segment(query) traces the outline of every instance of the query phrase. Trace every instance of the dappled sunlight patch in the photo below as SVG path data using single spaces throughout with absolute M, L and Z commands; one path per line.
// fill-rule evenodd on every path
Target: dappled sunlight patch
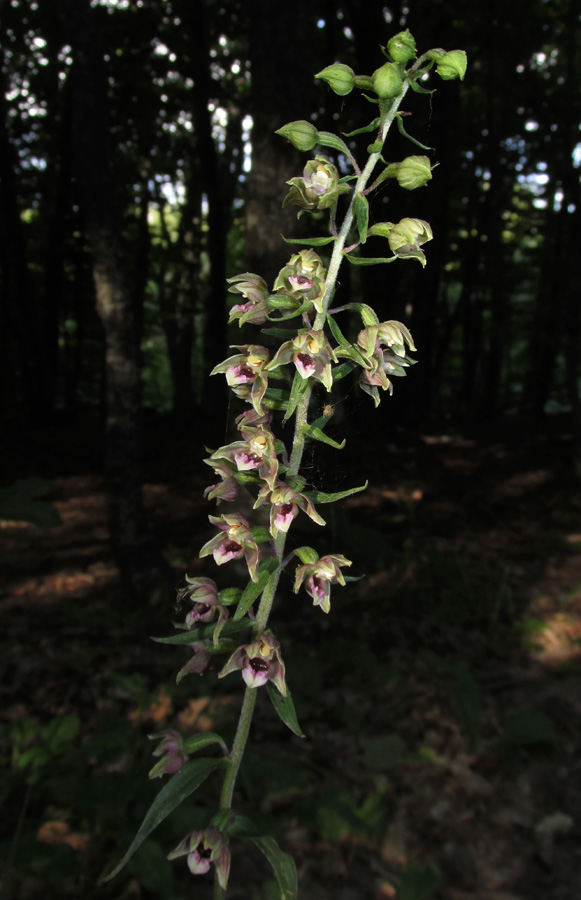
M 67 844 L 74 852 L 82 852 L 87 848 L 90 838 L 89 834 L 72 831 L 69 824 L 65 820 L 59 819 L 45 821 L 37 831 L 36 840 L 41 843 L 50 844 Z
M 512 475 L 507 479 L 495 486 L 494 493 L 496 498 L 515 498 L 527 493 L 527 492 L 543 486 L 554 479 L 554 474 L 551 470 L 545 469 L 539 469 L 534 471 L 524 472 L 519 472 Z
M 147 722 L 151 722 L 157 725 L 165 724 L 173 713 L 173 706 L 172 699 L 166 687 L 161 686 L 155 699 L 146 708 L 139 708 L 131 711 L 128 716 L 129 721 L 134 725 L 140 725 Z

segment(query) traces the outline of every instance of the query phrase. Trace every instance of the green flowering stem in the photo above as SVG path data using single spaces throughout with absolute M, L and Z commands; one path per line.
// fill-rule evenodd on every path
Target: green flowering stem
M 365 166 L 359 175 L 353 191 L 351 200 L 340 230 L 335 239 L 330 264 L 327 272 L 326 285 L 321 307 L 314 321 L 313 330 L 322 330 L 326 322 L 328 308 L 333 297 L 340 267 L 343 260 L 343 251 L 353 224 L 355 198 L 365 190 L 375 167 L 380 159 L 383 146 L 400 104 L 409 86 L 405 80 L 400 94 L 396 98 L 381 102 L 381 115 L 377 143 L 381 148 L 371 153 Z M 243 703 L 231 752 L 231 759 L 223 783 L 220 801 L 220 810 L 227 811 L 231 809 L 236 780 L 247 742 L 256 700 L 257 688 L 246 687 Z M 309 382 L 294 412 L 295 426 L 287 477 L 297 475 L 301 466 L 306 438 L 303 427 L 308 421 L 308 413 L 313 386 Z M 279 531 L 274 543 L 276 556 L 280 566 L 272 576 L 262 594 L 254 628 L 255 635 L 262 633 L 267 625 L 279 581 L 287 534 Z M 225 894 L 216 877 L 214 884 L 214 900 L 223 900 Z

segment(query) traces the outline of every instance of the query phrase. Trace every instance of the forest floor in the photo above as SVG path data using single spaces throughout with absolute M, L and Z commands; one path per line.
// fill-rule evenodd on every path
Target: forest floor
M 262 696 L 240 785 L 240 807 L 257 812 L 297 861 L 301 900 L 580 900 L 581 891 L 581 490 L 570 477 L 570 436 L 556 428 L 544 434 L 515 433 L 473 438 L 442 434 L 359 436 L 346 456 L 321 458 L 308 475 L 318 489 L 335 490 L 369 479 L 369 490 L 324 510 L 333 540 L 327 550 L 348 555 L 362 580 L 334 590 L 329 617 L 285 588 L 273 620 L 285 648 L 287 674 L 305 739 L 291 735 Z M 170 864 L 164 857 L 213 801 L 211 782 L 200 806 L 177 812 L 153 834 L 122 874 L 103 887 L 97 883 L 128 844 L 161 782 L 147 782 L 153 746 L 144 736 L 167 727 L 232 734 L 241 690 L 235 678 L 189 676 L 176 688 L 174 675 L 188 656 L 182 649 L 151 643 L 149 635 L 171 633 L 175 608 L 127 609 L 108 542 L 99 442 L 82 428 L 32 434 L 26 451 L 13 449 L 6 482 L 32 474 L 52 478 L 49 498 L 60 513 L 61 525 L 44 530 L 30 524 L 1 522 L 0 665 L 0 850 L 3 860 L 2 900 L 204 898 L 211 896 L 205 878 L 193 883 L 182 859 Z M 208 536 L 208 506 L 200 494 L 212 473 L 200 464 L 203 447 L 152 424 L 144 494 L 152 524 L 181 584 L 184 574 L 214 574 L 196 552 Z M 271 900 L 278 896 L 265 863 L 246 847 L 233 846 L 232 900 Z M 315 542 L 314 526 L 299 538 Z

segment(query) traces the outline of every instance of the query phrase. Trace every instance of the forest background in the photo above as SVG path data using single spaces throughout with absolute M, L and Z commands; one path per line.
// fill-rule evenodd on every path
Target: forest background
M 351 390 L 335 396 L 337 429 L 352 442 L 344 460 L 318 463 L 339 481 L 365 457 L 384 480 L 387 466 L 400 481 L 375 501 L 396 503 L 386 531 L 404 528 L 408 544 L 400 575 L 410 580 L 411 539 L 417 564 L 420 526 L 415 511 L 435 461 L 417 449 L 453 445 L 463 456 L 506 440 L 523 450 L 514 467 L 560 474 L 559 490 L 572 504 L 581 465 L 580 327 L 581 253 L 581 11 L 576 0 L 410 1 L 406 3 L 300 0 L 277 5 L 263 0 L 0 0 L 0 409 L 3 452 L 0 473 L 4 517 L 49 525 L 52 512 L 34 500 L 48 480 L 63 523 L 74 490 L 81 506 L 106 484 L 109 519 L 93 519 L 113 539 L 115 580 L 92 578 L 110 615 L 111 598 L 139 638 L 142 609 L 168 623 L 177 579 L 192 563 L 192 540 L 209 510 L 187 498 L 204 487 L 203 447 L 222 444 L 229 405 L 222 379 L 207 376 L 231 344 L 248 342 L 250 333 L 228 324 L 227 277 L 250 270 L 271 282 L 290 254 L 280 237 L 313 234 L 318 225 L 281 208 L 285 181 L 301 172 L 306 159 L 273 132 L 288 121 L 310 117 L 319 130 L 347 132 L 363 124 L 352 97 L 339 98 L 312 76 L 336 59 L 367 75 L 381 63 L 378 45 L 408 27 L 420 48 L 466 49 L 470 65 L 465 82 L 438 87 L 433 97 L 406 97 L 406 129 L 425 145 L 437 167 L 429 187 L 411 194 L 386 188 L 376 200 L 375 219 L 414 215 L 430 222 L 435 238 L 426 248 L 428 264 L 346 269 L 340 276 L 344 300 L 373 301 L 381 318 L 403 320 L 414 334 L 419 363 L 375 415 Z M 63 569 L 59 551 L 71 533 L 38 531 L 34 525 L 5 527 L 4 612 L 21 609 L 5 664 L 22 685 L 22 651 L 30 637 L 30 600 L 36 594 L 24 574 Z M 47 887 L 52 859 L 38 867 L 37 826 L 50 807 L 50 790 L 37 791 L 56 755 L 19 769 L 12 750 L 6 793 L 17 818 L 23 788 L 33 807 L 22 819 L 31 835 L 22 870 Z M 59 703 L 24 709 L 15 691 L 3 731 L 4 747 L 40 747 Z M 463 629 L 456 563 L 447 569 L 423 533 L 415 589 L 419 597 L 433 578 Z M 523 595 L 525 578 L 491 583 L 485 566 L 476 579 L 488 625 L 491 606 Z M 117 691 L 144 711 L 167 672 L 163 676 L 118 674 Z M 456 516 L 467 528 L 467 483 L 441 486 L 442 504 L 432 511 L 429 528 L 441 536 L 452 489 Z M 472 706 L 484 710 L 483 687 L 454 655 L 452 683 L 472 692 Z M 388 569 L 382 536 L 360 522 L 360 543 L 375 548 L 375 579 Z M 55 635 L 62 596 L 53 591 L 42 628 Z M 482 725 L 457 712 L 465 738 L 474 752 Z M 86 724 L 70 709 L 71 735 L 64 740 L 68 753 Z M 394 161 L 416 151 L 398 134 L 389 151 Z M 173 482 L 173 493 L 146 491 L 146 514 L 142 484 Z M 537 519 L 553 495 L 532 501 L 525 517 Z M 541 747 L 553 747 L 551 726 L 538 721 Z M 84 862 L 85 894 L 97 862 Z M 512 627 L 520 606 L 502 607 Z M 506 573 L 507 544 L 496 548 Z M 141 891 L 156 876 L 140 872 Z M 107 633 L 128 636 L 118 621 Z M 94 638 L 95 621 L 79 623 Z M 103 864 L 104 837 L 95 856 Z M 109 821 L 102 831 L 113 845 Z M 390 744 L 399 762 L 404 750 Z

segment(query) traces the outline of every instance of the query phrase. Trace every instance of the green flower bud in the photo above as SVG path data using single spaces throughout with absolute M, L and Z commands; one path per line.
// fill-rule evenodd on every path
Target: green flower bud
M 407 28 L 406 31 L 399 33 L 389 40 L 387 45 L 387 49 L 393 61 L 404 65 L 412 59 L 416 57 L 416 47 L 415 40 Z
M 355 74 L 349 66 L 342 64 L 335 64 L 325 68 L 314 77 L 319 78 L 325 81 L 337 95 L 344 96 L 350 93 L 355 85 Z
M 309 151 L 313 149 L 317 143 L 318 133 L 316 128 L 310 123 L 305 120 L 297 120 L 283 126 L 275 132 L 288 140 L 297 149 L 301 151 Z
M 395 63 L 386 62 L 383 66 L 379 68 L 373 73 L 372 78 L 373 89 L 381 99 L 390 99 L 398 96 L 402 90 L 402 78 L 398 67 Z
M 454 50 L 445 53 L 438 61 L 436 68 L 437 74 L 444 80 L 450 80 L 458 78 L 463 80 L 467 67 L 467 56 L 464 50 Z
M 429 158 L 425 156 L 412 156 L 405 159 L 397 165 L 396 177 L 399 184 L 403 189 L 412 190 L 426 185 L 428 181 L 432 178 L 430 162 Z

